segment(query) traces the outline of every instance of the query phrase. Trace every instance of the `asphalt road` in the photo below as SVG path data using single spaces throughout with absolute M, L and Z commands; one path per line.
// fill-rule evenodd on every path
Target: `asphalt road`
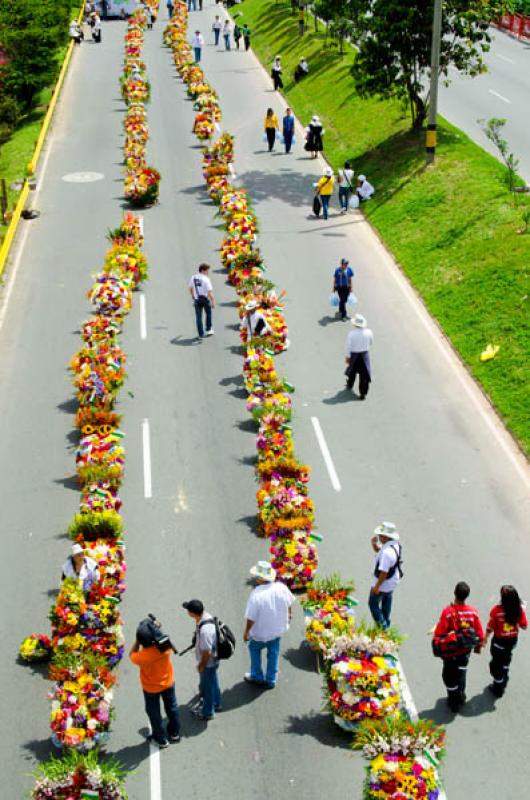
M 511 150 L 519 160 L 519 174 L 530 184 L 530 116 L 529 112 L 530 94 L 530 42 L 517 41 L 504 32 L 495 30 L 490 51 L 484 57 L 489 72 L 475 78 L 463 77 L 455 70 L 450 71 L 451 84 L 447 87 L 440 87 L 439 100 L 439 112 L 497 158 L 498 153 L 485 136 L 477 120 L 495 117 L 508 120 L 504 130 L 504 137 L 508 142 Z
M 266 107 L 284 110 L 252 53 L 216 51 L 208 40 L 203 64 L 221 99 L 225 128 L 236 134 L 236 172 L 254 200 L 261 227 L 259 240 L 273 280 L 288 291 L 286 310 L 292 347 L 277 360 L 277 369 L 296 385 L 294 431 L 297 454 L 313 466 L 311 488 L 323 541 L 319 548 L 322 573 L 338 569 L 357 580 L 362 609 L 373 565 L 368 536 L 381 519 L 396 520 L 403 533 L 406 576 L 395 598 L 395 623 L 411 635 L 403 650 L 403 664 L 420 714 L 451 723 L 445 776 L 450 800 L 524 797 L 530 775 L 525 748 L 530 734 L 528 670 L 530 645 L 524 635 L 515 657 L 509 692 L 496 708 L 487 691 L 487 656 L 474 658 L 469 676 L 468 705 L 455 721 L 445 715 L 439 663 L 432 658 L 427 634 L 457 579 L 467 578 L 484 617 L 501 582 L 514 582 L 525 596 L 530 579 L 529 498 L 520 463 L 486 419 L 462 371 L 409 297 L 382 247 L 360 217 L 332 215 L 327 223 L 310 218 L 311 185 L 321 166 L 306 159 L 299 144 L 291 156 L 265 153 L 261 127 Z M 243 398 L 234 295 L 218 267 L 219 222 L 203 188 L 199 149 L 191 131 L 193 111 L 161 40 L 161 23 L 146 38 L 144 53 L 152 86 L 150 160 L 162 172 L 161 203 L 145 213 L 146 249 L 152 277 L 145 287 L 148 338 L 141 340 L 137 302 L 127 321 L 123 345 L 129 356 L 129 378 L 120 398 L 127 457 L 123 490 L 129 578 L 123 609 L 128 643 L 138 620 L 150 610 L 162 617 L 179 648 L 187 645 L 192 629 L 180 602 L 196 595 L 240 632 L 246 596 L 248 568 L 267 548 L 252 532 L 256 488 L 250 463 L 255 445 Z M 55 125 L 48 167 L 38 206 L 42 216 L 33 222 L 0 337 L 0 454 L 3 548 L 2 683 L 2 745 L 6 798 L 19 798 L 31 786 L 30 769 L 48 753 L 48 705 L 42 673 L 15 664 L 17 644 L 28 631 L 47 630 L 47 611 L 69 544 L 62 534 L 79 501 L 73 482 L 72 392 L 65 367 L 78 345 L 78 325 L 88 314 L 84 293 L 105 252 L 105 231 L 121 217 L 121 125 L 124 110 L 117 91 L 124 27 L 117 21 L 104 26 L 102 47 L 86 44 L 77 51 Z M 218 799 L 230 793 L 246 800 L 264 796 L 360 797 L 364 765 L 321 707 L 321 680 L 302 642 L 303 622 L 299 613 L 285 641 L 278 688 L 258 697 L 241 680 L 247 665 L 243 645 L 221 671 L 226 711 L 205 729 L 185 708 L 197 685 L 191 654 L 176 662 L 178 695 L 182 708 L 184 741 L 161 754 L 161 798 Z M 327 304 L 333 268 L 343 254 L 353 263 L 359 306 L 374 330 L 374 383 L 365 404 L 343 394 L 343 347 L 348 325 L 335 321 Z M 109 749 L 134 771 L 128 782 L 130 800 L 151 800 L 149 750 L 139 735 L 146 722 L 135 668 L 123 661 L 116 698 L 117 717 Z M 211 261 L 217 300 L 214 337 L 194 345 L 194 319 L 185 281 L 200 260 Z M 334 491 L 312 428 L 311 416 L 319 419 L 343 489 Z M 153 498 L 144 498 L 142 420 L 150 420 Z M 214 7 L 211 1 L 191 18 L 209 40 Z M 65 183 L 62 176 L 77 171 L 100 172 L 105 178 L 91 183 Z

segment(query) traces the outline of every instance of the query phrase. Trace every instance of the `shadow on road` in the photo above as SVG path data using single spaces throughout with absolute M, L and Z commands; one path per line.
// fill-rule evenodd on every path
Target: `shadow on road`
M 496 709 L 496 704 L 497 700 L 485 686 L 483 691 L 468 700 L 458 711 L 458 715 L 467 718 L 472 718 L 487 714 L 493 713 Z M 451 711 L 447 705 L 446 697 L 438 698 L 433 707 L 419 712 L 420 719 L 428 719 L 433 721 L 438 724 L 447 724 L 453 721 L 457 714 Z
M 300 647 L 292 648 L 287 649 L 283 654 L 283 656 L 294 668 L 313 673 L 318 673 L 316 655 L 311 649 L 305 641 Z
M 325 315 L 320 319 L 318 320 L 318 324 L 323 327 L 325 327 L 329 325 L 335 323 L 340 322 L 342 321 L 340 317 L 339 316 L 335 316 Z
M 75 414 L 78 409 L 78 402 L 76 398 L 70 398 L 57 406 L 58 409 L 66 413 Z
M 193 346 L 198 344 L 202 341 L 197 337 L 190 338 L 184 339 L 179 335 L 170 340 L 170 343 L 174 345 L 185 346 Z
M 358 396 L 351 391 L 346 388 L 343 388 L 337 392 L 334 396 L 327 398 L 323 399 L 322 403 L 329 405 L 333 405 L 355 401 L 359 399 Z
M 140 764 L 148 758 L 150 754 L 150 750 L 149 745 L 145 738 L 144 738 L 136 744 L 124 747 L 112 753 L 112 756 L 118 760 L 123 767 L 130 771 L 138 768 Z M 147 734 L 147 729 L 141 729 L 138 733 L 143 737 Z
M 252 419 L 247 419 L 242 421 L 238 421 L 235 425 L 241 431 L 255 434 L 257 427 L 256 422 Z
M 23 744 L 23 749 L 25 750 L 35 758 L 40 761 L 46 761 L 52 754 L 57 756 L 57 749 L 52 746 L 51 739 L 47 738 L 42 740 L 29 740 Z
M 70 476 L 62 478 L 54 479 L 53 482 L 57 484 L 63 485 L 63 487 L 79 492 L 79 484 L 78 480 L 76 476 Z
M 242 387 L 244 382 L 242 374 L 237 374 L 237 375 L 224 378 L 219 381 L 219 386 L 230 386 L 232 385 Z
M 284 730 L 284 734 L 293 734 L 301 736 L 311 736 L 323 745 L 333 747 L 338 747 L 346 749 L 351 749 L 351 734 L 346 733 L 330 722 L 329 714 L 325 713 L 312 713 L 304 715 L 288 717 L 288 723 Z

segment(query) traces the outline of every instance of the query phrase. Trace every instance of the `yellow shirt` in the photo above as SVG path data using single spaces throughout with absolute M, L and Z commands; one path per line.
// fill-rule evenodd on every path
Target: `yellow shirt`
M 275 128 L 279 130 L 279 125 L 277 117 L 274 113 L 272 116 L 266 116 L 264 122 L 264 126 L 265 130 L 268 128 Z
M 329 176 L 324 176 L 319 179 L 316 189 L 320 195 L 328 196 L 333 193 L 334 183 L 335 181 L 334 176 L 328 177 Z

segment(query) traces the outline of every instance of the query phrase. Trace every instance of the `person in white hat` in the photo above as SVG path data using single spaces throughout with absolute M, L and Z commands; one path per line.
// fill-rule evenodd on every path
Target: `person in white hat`
M 281 77 L 282 69 L 281 63 L 281 59 L 279 55 L 277 55 L 274 60 L 271 69 L 271 77 L 273 81 L 273 86 L 275 91 L 279 89 L 283 88 L 283 82 Z
M 323 217 L 324 221 L 328 219 L 328 215 L 330 198 L 333 192 L 335 181 L 333 171 L 331 167 L 325 167 L 323 175 L 316 184 L 314 184 L 316 196 L 318 197 L 322 205 Z M 316 208 L 314 204 L 314 209 L 316 213 Z M 320 216 L 317 212 L 316 217 Z
M 91 585 L 99 576 L 98 564 L 92 559 L 86 556 L 84 549 L 81 545 L 76 543 L 72 547 L 71 554 L 63 565 L 62 572 L 62 580 L 69 578 L 81 580 L 85 586 L 87 583 Z
M 288 630 L 291 619 L 294 597 L 286 585 L 276 580 L 276 572 L 268 561 L 260 561 L 249 570 L 251 575 L 256 581 L 257 585 L 250 594 L 245 613 L 246 622 L 243 638 L 248 644 L 250 660 L 250 672 L 244 676 L 246 682 L 260 686 L 266 689 L 273 689 L 277 683 L 281 636 Z M 263 673 L 262 652 L 265 648 L 267 655 L 266 673 Z
M 394 523 L 390 522 L 382 522 L 375 530 L 371 540 L 371 544 L 376 556 L 373 578 L 369 598 L 369 607 L 374 621 L 384 629 L 389 628 L 391 623 L 390 619 L 392 604 L 393 593 L 402 576 L 401 561 L 402 548 L 400 542 L 400 536 Z
M 245 304 L 245 316 L 242 321 L 243 328 L 246 329 L 247 335 L 247 339 L 258 336 L 263 336 L 272 332 L 266 321 L 264 314 L 258 310 L 258 303 L 254 299 Z
M 346 389 L 352 390 L 356 375 L 359 375 L 359 396 L 361 400 L 364 400 L 367 394 L 371 380 L 371 366 L 370 362 L 369 351 L 373 343 L 373 333 L 367 326 L 367 320 L 360 314 L 355 314 L 351 321 L 354 328 L 348 335 L 346 341 L 346 359 L 347 367 L 345 371 L 346 379 Z
M 309 72 L 309 67 L 306 60 L 303 55 L 294 71 L 293 78 L 296 83 L 306 76 Z
M 304 148 L 307 152 L 310 152 L 312 158 L 317 158 L 319 152 L 323 151 L 323 138 L 324 131 L 318 115 L 314 115 L 306 129 L 306 142 Z
M 359 201 L 362 202 L 367 200 L 371 198 L 375 191 L 374 187 L 368 182 L 365 175 L 359 175 L 357 181 L 356 193 L 359 198 Z

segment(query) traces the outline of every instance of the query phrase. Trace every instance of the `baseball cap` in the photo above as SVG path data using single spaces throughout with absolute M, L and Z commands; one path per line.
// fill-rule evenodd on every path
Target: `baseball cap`
M 204 606 L 201 600 L 195 599 L 182 603 L 184 609 L 194 614 L 202 614 L 204 610 Z

